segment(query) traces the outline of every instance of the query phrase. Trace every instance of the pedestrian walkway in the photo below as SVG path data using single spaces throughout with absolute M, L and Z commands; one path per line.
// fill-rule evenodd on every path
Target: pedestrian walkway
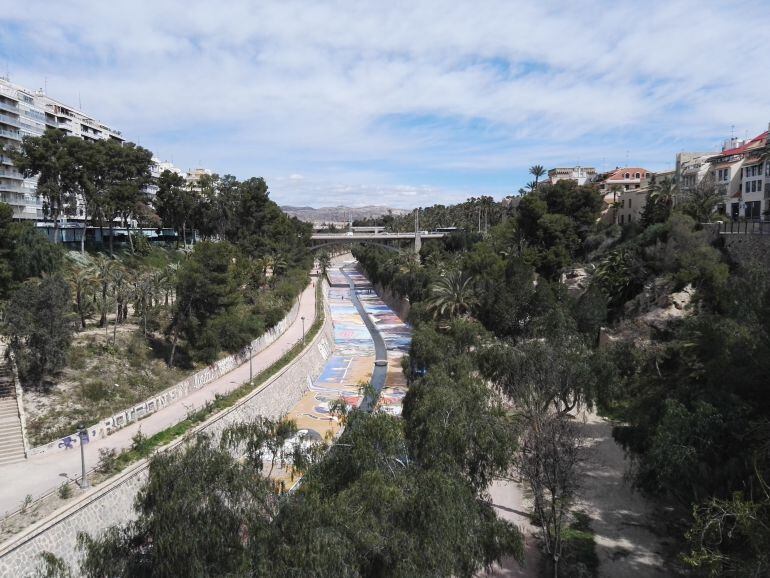
M 133 437 L 141 430 L 142 434 L 149 437 L 182 421 L 191 413 L 203 407 L 218 395 L 225 395 L 249 380 L 250 366 L 248 361 L 242 365 L 175 404 L 170 405 L 118 431 L 105 439 L 98 439 L 84 446 L 86 464 L 89 470 L 98 463 L 100 449 L 114 449 L 118 452 L 131 447 Z M 4 516 L 18 509 L 28 495 L 36 499 L 54 490 L 65 480 L 79 478 L 81 469 L 80 452 L 73 450 L 36 456 L 18 463 L 0 465 L 0 481 L 4 489 L 0 496 L 0 515 Z M 251 368 L 256 375 L 274 364 L 303 338 L 303 331 L 313 325 L 316 317 L 315 286 L 314 282 L 300 295 L 300 309 L 296 319 L 278 339 L 252 358 Z
M 0 447 L 0 468 L 1 466 L 25 460 L 25 454 L 21 421 L 16 394 L 16 384 L 10 359 L 6 355 L 5 346 L 0 344 L 0 436 L 2 443 Z

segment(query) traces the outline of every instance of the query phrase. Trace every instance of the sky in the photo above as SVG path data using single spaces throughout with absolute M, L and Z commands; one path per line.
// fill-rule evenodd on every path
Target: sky
M 281 204 L 320 206 L 376 204 L 407 208 L 460 201 L 470 196 L 512 194 L 531 180 L 527 168 L 583 165 L 605 170 L 628 164 L 656 171 L 672 168 L 677 151 L 717 151 L 726 137 L 752 137 L 767 129 L 770 118 L 770 75 L 767 70 L 770 0 L 612 0 L 554 1 L 544 0 L 406 1 L 240 0 L 214 1 L 120 0 L 0 0 L 0 72 L 29 89 L 45 88 L 49 96 L 81 109 L 184 170 L 200 166 L 242 178 L 261 176 L 267 180 L 273 198 Z

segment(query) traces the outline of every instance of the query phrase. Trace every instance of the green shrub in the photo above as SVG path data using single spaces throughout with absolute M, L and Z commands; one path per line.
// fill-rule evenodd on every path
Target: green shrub
M 570 526 L 564 530 L 563 538 L 564 540 L 563 551 L 558 575 L 571 578 L 578 577 L 593 577 L 598 575 L 599 560 L 595 550 L 594 533 L 590 525 L 590 517 L 582 511 L 573 512 L 574 519 Z
M 68 482 L 64 482 L 66 483 L 61 484 L 57 491 L 59 498 L 63 500 L 69 499 L 72 495 L 72 487 Z
M 99 451 L 99 459 L 96 471 L 104 475 L 108 475 L 117 470 L 117 454 L 115 448 L 101 448 Z
M 132 438 L 132 450 L 142 455 L 149 449 L 150 445 L 147 437 L 142 432 L 140 428 Z
M 94 403 L 102 401 L 108 398 L 110 395 L 109 385 L 102 380 L 89 380 L 81 385 L 81 396 L 85 399 Z
M 89 357 L 89 353 L 86 347 L 72 347 L 69 352 L 68 361 L 68 366 L 74 370 L 83 370 L 86 366 L 86 362 Z

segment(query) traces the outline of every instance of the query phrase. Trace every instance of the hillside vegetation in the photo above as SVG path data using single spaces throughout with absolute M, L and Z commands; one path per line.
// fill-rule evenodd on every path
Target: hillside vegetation
M 195 369 L 207 365 L 226 353 L 236 352 L 277 323 L 288 311 L 297 296 L 307 284 L 311 258 L 305 250 L 310 228 L 286 216 L 270 198 L 262 178 L 242 181 L 214 176 L 197 189 L 184 188 L 178 183 L 161 183 L 157 210 L 174 226 L 180 226 L 170 205 L 191 203 L 193 215 L 206 214 L 210 226 L 202 232 L 207 239 L 192 246 L 152 245 L 142 235 L 132 235 L 131 244 L 85 252 L 67 251 L 59 244 L 51 243 L 29 223 L 13 223 L 10 206 L 0 204 L 0 292 L 4 313 L 3 326 L 18 365 L 27 404 L 30 441 L 34 446 L 72 432 L 82 420 L 90 424 L 168 387 Z

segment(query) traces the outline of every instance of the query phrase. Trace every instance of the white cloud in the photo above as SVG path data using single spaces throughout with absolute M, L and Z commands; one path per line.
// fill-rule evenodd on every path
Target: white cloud
M 426 1 L 363 2 L 231 1 L 217 4 L 199 1 L 121 3 L 78 0 L 59 10 L 7 2 L 0 12 L 0 37 L 12 38 L 18 54 L 9 64 L 14 81 L 37 88 L 46 76 L 51 95 L 75 103 L 79 92 L 86 110 L 183 167 L 203 164 L 223 173 L 266 175 L 276 195 L 306 195 L 309 203 L 323 195 L 348 203 L 368 204 L 365 195 L 379 194 L 378 202 L 409 204 L 432 194 L 441 202 L 482 190 L 516 190 L 526 178 L 522 173 L 532 163 L 620 164 L 628 149 L 631 162 L 666 165 L 677 150 L 715 145 L 735 124 L 739 132 L 762 130 L 770 118 L 770 78 L 760 70 L 767 46 L 748 32 L 770 29 L 770 12 L 762 0 L 702 3 L 694 0 L 637 2 L 597 0 L 579 3 L 493 0 L 470 3 Z

